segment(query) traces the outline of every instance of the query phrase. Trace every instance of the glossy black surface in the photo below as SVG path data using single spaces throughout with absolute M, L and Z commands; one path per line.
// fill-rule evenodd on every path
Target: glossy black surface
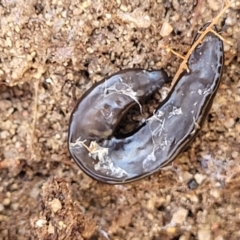
M 138 179 L 151 174 L 175 159 L 178 154 L 193 140 L 207 115 L 220 82 L 223 63 L 223 45 L 221 40 L 212 33 L 208 33 L 200 44 L 195 48 L 190 57 L 188 62 L 189 72 L 184 72 L 180 77 L 165 100 L 159 106 L 156 110 L 153 116 L 148 119 L 137 132 L 126 138 L 122 139 L 111 137 L 114 130 L 122 116 L 131 105 L 135 102 L 139 102 L 140 99 L 135 100 L 133 96 L 141 97 L 146 94 L 149 94 L 164 83 L 165 75 L 162 71 L 148 74 L 154 79 L 148 81 L 145 78 L 143 85 L 133 84 L 137 82 L 135 69 L 130 73 L 131 79 L 131 85 L 127 79 L 124 83 L 118 80 L 119 88 L 123 90 L 119 92 L 115 81 L 110 78 L 96 86 L 89 91 L 81 98 L 72 115 L 69 130 L 69 150 L 72 156 L 84 172 L 95 179 L 106 183 L 115 184 L 124 183 Z M 92 146 L 88 150 L 83 145 L 83 140 L 86 146 Z M 156 81 L 156 74 L 159 78 L 161 82 Z M 123 78 L 128 73 L 124 72 Z M 128 91 L 129 85 L 133 86 Z M 131 92 L 131 94 L 126 94 L 126 92 Z M 158 82 L 152 85 L 154 81 Z

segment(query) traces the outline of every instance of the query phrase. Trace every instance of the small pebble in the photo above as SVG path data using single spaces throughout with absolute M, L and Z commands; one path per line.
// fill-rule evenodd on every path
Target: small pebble
M 19 203 L 15 203 L 11 204 L 11 209 L 14 209 L 12 210 L 17 211 L 19 207 Z
M 197 235 L 198 233 L 198 240 L 211 240 L 212 239 L 211 236 L 211 231 L 207 229 L 199 229 Z
M 153 198 L 149 199 L 146 206 L 149 211 L 153 211 L 155 207 L 155 200 L 156 199 Z
M 167 228 L 167 233 L 172 234 L 174 234 L 175 233 L 177 229 L 174 227 L 171 227 Z
M 197 189 L 199 185 L 198 184 L 195 179 L 191 179 L 188 183 L 188 185 L 189 189 L 193 190 Z
M 236 121 L 232 118 L 227 118 L 229 119 L 226 119 L 223 123 L 226 128 L 232 128 L 234 126 L 235 122 Z
M 54 234 L 55 233 L 54 226 L 50 223 L 48 227 L 48 233 L 50 234 Z
M 62 208 L 62 205 L 60 201 L 56 198 L 54 199 L 50 202 L 49 201 L 49 205 L 50 205 L 53 212 L 55 213 Z
M 0 211 L 1 213 L 4 209 L 4 205 L 2 204 L 0 204 Z
M 46 225 L 47 221 L 44 219 L 40 219 L 35 222 L 35 226 L 41 228 L 39 227 L 44 227 L 42 226 Z
M 217 189 L 213 189 L 211 190 L 210 191 L 210 195 L 217 199 L 220 197 L 220 191 Z
M 173 30 L 173 28 L 168 22 L 164 22 L 162 26 L 160 31 L 160 35 L 163 37 L 169 36 Z
M 206 176 L 198 173 L 197 174 L 196 173 L 194 177 L 196 181 L 200 186 L 206 178 Z
M 193 203 L 198 203 L 199 202 L 199 198 L 194 194 L 188 194 L 186 197 Z
M 188 240 L 190 238 L 184 235 L 183 235 L 179 237 L 179 240 Z
M 179 173 L 179 180 L 182 182 L 186 182 L 190 180 L 191 178 L 192 180 L 193 175 L 187 171 L 183 171 L 183 173 L 182 171 L 180 175 Z
M 216 237 L 215 236 L 214 240 L 224 240 L 223 236 L 220 235 Z
M 238 158 L 239 154 L 239 152 L 235 151 L 232 152 L 232 156 L 234 159 Z
M 9 206 L 11 202 L 10 198 L 5 198 L 4 200 L 3 198 L 2 204 L 5 206 Z
M 188 214 L 188 210 L 184 209 L 185 208 L 181 208 L 177 210 L 178 211 L 174 213 L 172 218 L 171 223 L 179 224 L 183 225 L 186 220 L 186 218 Z

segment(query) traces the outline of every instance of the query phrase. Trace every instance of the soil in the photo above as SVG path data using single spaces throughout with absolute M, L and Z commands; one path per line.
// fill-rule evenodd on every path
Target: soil
M 221 84 L 208 117 L 196 140 L 168 167 L 144 179 L 124 185 L 106 185 L 93 180 L 80 170 L 70 156 L 67 146 L 68 125 L 71 112 L 78 98 L 94 83 L 119 70 L 132 67 L 149 69 L 164 68 L 170 77 L 174 77 L 181 62 L 179 58 L 167 50 L 168 46 L 183 56 L 188 51 L 199 28 L 214 18 L 224 6 L 224 1 L 156 0 L 143 1 L 111 0 L 84 1 L 48 0 L 41 1 L 35 0 L 23 1 L 2 0 L 0 6 L 0 160 L 0 239 L 55 239 L 168 240 L 172 239 L 187 240 L 193 239 L 206 240 L 240 239 L 239 221 L 240 207 L 240 110 L 240 0 L 233 0 L 231 6 L 218 21 L 219 34 L 224 38 L 225 65 Z

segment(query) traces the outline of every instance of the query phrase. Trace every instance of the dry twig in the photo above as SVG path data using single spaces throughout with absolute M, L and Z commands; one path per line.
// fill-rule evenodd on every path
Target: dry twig
M 172 86 L 174 86 L 174 85 L 182 72 L 184 71 L 182 70 L 188 69 L 187 66 L 187 62 L 190 56 L 193 51 L 197 46 L 203 39 L 206 35 L 207 33 L 212 32 L 215 34 L 217 33 L 211 28 L 218 22 L 218 21 L 221 16 L 225 13 L 227 9 L 231 6 L 232 2 L 226 1 L 225 4 L 226 4 L 225 6 L 220 12 L 212 21 L 206 29 L 202 32 L 201 32 L 199 37 L 193 44 L 187 53 L 184 57 L 184 58 L 177 72 L 174 77 L 172 82 Z M 219 34 L 216 35 L 219 36 Z M 222 36 L 221 39 L 223 39 Z

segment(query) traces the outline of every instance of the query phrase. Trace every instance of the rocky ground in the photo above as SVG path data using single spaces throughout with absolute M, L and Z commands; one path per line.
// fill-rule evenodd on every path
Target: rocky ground
M 240 188 L 238 183 L 240 172 L 240 33 L 240 0 L 233 0 L 231 6 L 218 21 L 219 34 L 225 39 L 225 65 L 221 84 L 206 122 L 197 138 L 186 151 L 179 156 L 170 167 L 147 178 L 125 185 L 107 185 L 96 182 L 84 174 L 71 159 L 67 147 L 67 135 L 69 118 L 76 100 L 95 82 L 121 69 L 139 67 L 148 69 L 164 68 L 173 78 L 182 60 L 166 50 L 168 46 L 183 55 L 187 52 L 199 27 L 214 18 L 224 6 L 224 1 L 156 0 L 143 1 L 135 0 L 58 1 L 43 0 L 16 1 L 4 0 L 0 2 L 0 180 L 0 239 L 59 239 L 164 240 L 172 239 L 187 240 L 194 239 L 205 240 L 240 239 L 240 201 Z

